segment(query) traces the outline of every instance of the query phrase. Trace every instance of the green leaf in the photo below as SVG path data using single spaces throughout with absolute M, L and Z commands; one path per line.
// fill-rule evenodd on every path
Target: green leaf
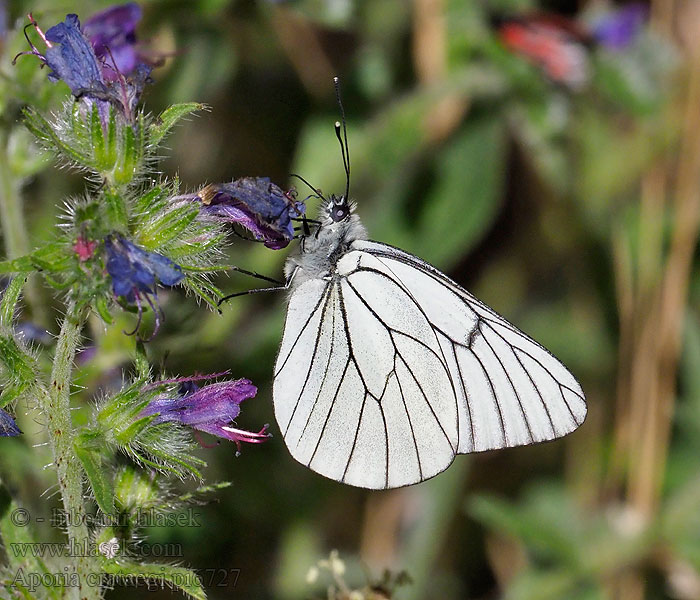
M 49 242 L 32 253 L 13 260 L 0 262 L 0 273 L 26 273 L 34 271 L 59 272 L 64 271 L 70 267 L 71 263 L 71 258 L 66 250 L 66 245 L 62 242 Z
M 418 229 L 413 239 L 418 242 L 418 254 L 446 268 L 458 260 L 483 237 L 499 212 L 503 188 L 506 153 L 506 133 L 501 119 L 488 117 L 468 121 L 463 131 L 440 152 L 437 158 L 438 167 L 434 185 L 426 198 Z
M 128 224 L 128 214 L 125 200 L 115 189 L 107 189 L 102 196 L 104 209 L 106 213 L 110 229 L 114 229 L 122 232 L 126 231 Z
M 94 300 L 94 307 L 97 313 L 103 321 L 107 324 L 111 324 L 115 321 L 110 311 L 109 306 L 107 300 L 104 296 L 100 296 Z
M 146 213 L 144 212 L 154 213 L 162 209 L 166 204 L 171 191 L 170 188 L 162 186 L 156 186 L 149 190 L 136 201 L 135 210 L 136 213 Z
M 181 495 L 177 497 L 176 502 L 185 503 L 199 500 L 201 496 L 217 492 L 232 486 L 232 482 L 223 481 L 225 482 L 215 482 L 217 483 L 203 485 L 198 487 L 194 490 Z M 162 509 L 171 509 L 171 504 L 164 504 Z
M 89 129 L 93 152 L 95 157 L 95 168 L 99 171 L 107 171 L 113 164 L 107 162 L 107 147 L 105 138 L 105 134 L 100 117 L 97 103 L 93 103 L 89 119 Z
M 33 264 L 39 270 L 51 272 L 59 272 L 64 271 L 71 266 L 71 258 L 67 251 L 66 243 L 57 241 L 47 243 L 33 252 L 30 256 Z
M 208 231 L 203 239 L 194 239 L 181 238 L 182 243 L 179 245 L 173 245 L 168 250 L 168 256 L 175 261 L 180 263 L 183 268 L 187 267 L 185 260 L 190 257 L 206 253 L 213 248 L 223 248 L 226 244 L 226 234 L 221 234 L 213 235 Z M 206 271 L 210 272 L 215 269 L 205 268 Z
M 193 570 L 183 567 L 161 564 L 141 564 L 122 560 L 116 561 L 112 560 L 103 562 L 103 569 L 105 573 L 128 580 L 147 579 L 159 583 L 166 584 L 181 591 L 189 597 L 198 600 L 206 600 L 206 594 L 199 577 Z
M 150 366 L 143 341 L 138 340 L 136 343 L 134 353 L 134 360 L 133 360 L 136 372 L 139 378 L 146 380 L 150 374 Z
M 121 155 L 113 174 L 115 184 L 120 185 L 124 185 L 130 183 L 134 177 L 139 158 L 139 151 L 136 140 L 136 135 L 132 127 L 126 126 L 121 128 L 121 145 L 120 149 Z
M 81 165 L 90 165 L 92 161 L 90 157 L 83 154 L 77 149 L 72 146 L 65 143 L 55 132 L 51 124 L 37 112 L 31 109 L 24 109 L 23 113 L 25 117 L 25 125 L 35 136 L 49 146 L 53 146 L 68 157 L 68 158 Z
M 109 515 L 114 514 L 114 491 L 112 483 L 105 471 L 100 450 L 95 450 L 88 447 L 91 441 L 89 436 L 83 434 L 75 439 L 74 448 L 77 456 L 82 464 L 95 497 L 97 504 L 104 514 Z
M 204 104 L 191 102 L 178 104 L 171 106 L 161 113 L 154 124 L 151 126 L 149 140 L 152 145 L 157 146 L 171 129 L 182 119 L 197 111 L 206 110 L 207 106 Z
M 11 384 L 5 386 L 0 394 L 0 409 L 13 403 L 21 397 L 23 393 L 30 387 L 26 384 Z
M 118 135 L 116 120 L 116 109 L 110 104 L 108 127 L 106 139 L 105 154 L 105 164 L 110 166 L 110 167 L 114 165 L 117 159 L 118 149 L 117 147 L 118 143 Z
M 188 276 L 182 283 L 183 286 L 191 291 L 203 300 L 210 306 L 215 309 L 218 309 L 218 303 L 220 299 L 224 297 L 223 292 L 216 286 L 203 277 L 193 276 Z
M 142 246 L 149 250 L 153 250 L 161 247 L 182 234 L 186 229 L 195 219 L 199 212 L 199 206 L 196 202 L 190 204 L 181 206 L 175 209 L 168 210 L 143 226 L 137 233 L 137 237 Z
M 143 432 L 146 428 L 156 417 L 155 415 L 149 415 L 135 420 L 128 424 L 122 423 L 123 427 L 115 430 L 115 441 L 122 446 L 126 446 L 132 442 L 139 434 Z
M 396 171 L 377 192 L 366 220 L 373 239 L 383 240 L 413 253 L 443 269 L 448 269 L 483 238 L 498 215 L 503 191 L 503 174 L 506 158 L 506 132 L 502 121 L 491 115 L 471 117 L 454 137 L 440 149 L 419 157 Z
M 4 326 L 10 328 L 12 327 L 14 317 L 22 290 L 27 280 L 24 276 L 13 277 L 5 289 L 0 302 L 0 326 Z
M 97 421 L 103 430 L 108 429 L 114 431 L 118 431 L 132 423 L 135 416 L 148 403 L 149 397 L 139 398 L 141 390 L 146 380 L 140 379 L 121 390 L 105 403 L 100 408 L 97 414 Z
M 517 505 L 505 501 L 492 496 L 477 496 L 470 502 L 469 509 L 474 517 L 491 528 L 519 539 L 535 552 L 550 559 L 554 558 L 570 566 L 578 564 L 582 547 L 583 527 L 579 521 L 579 517 L 570 506 L 564 494 L 557 489 L 551 489 L 546 486 L 540 486 L 532 489 L 525 500 Z
M 8 375 L 16 386 L 28 386 L 36 383 L 36 374 L 38 369 L 32 356 L 23 350 L 10 332 L 0 333 L 0 363 L 6 370 Z
M 0 261 L 0 274 L 25 273 L 33 272 L 35 269 L 28 255 L 17 259 L 4 261 Z

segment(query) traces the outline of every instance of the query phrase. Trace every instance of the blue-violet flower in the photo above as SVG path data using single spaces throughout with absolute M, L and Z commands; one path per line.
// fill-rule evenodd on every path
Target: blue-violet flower
M 142 9 L 136 2 L 119 5 L 115 5 L 97 13 L 84 22 L 82 30 L 90 41 L 97 57 L 102 63 L 102 75 L 106 81 L 116 81 L 120 75 L 128 76 L 137 70 L 138 66 L 147 62 L 137 49 L 135 29 L 142 17 Z
M 257 433 L 251 432 L 233 427 L 233 422 L 240 413 L 240 405 L 244 400 L 254 397 L 258 390 L 248 379 L 242 379 L 211 384 L 200 388 L 190 379 L 181 379 L 180 397 L 175 398 L 159 397 L 150 402 L 140 415 L 141 417 L 155 415 L 154 423 L 173 422 L 188 426 L 200 431 L 235 442 L 240 453 L 240 442 L 262 443 L 271 436 L 266 432 L 267 424 Z
M 304 203 L 295 199 L 295 192 L 285 192 L 266 177 L 244 177 L 228 183 L 212 184 L 206 187 L 197 194 L 197 198 L 202 202 L 201 214 L 225 222 L 237 224 L 251 232 L 256 239 L 263 242 L 266 247 L 273 249 L 280 249 L 286 247 L 294 237 L 294 227 L 291 219 L 302 217 L 305 211 Z
M 643 4 L 636 2 L 626 5 L 602 16 L 594 22 L 591 28 L 592 34 L 599 44 L 612 50 L 622 50 L 630 45 L 643 27 L 648 17 L 648 8 Z
M 8 413 L 2 409 L 0 409 L 0 437 L 12 437 L 20 435 L 22 432 L 18 427 L 13 417 Z
M 158 283 L 167 286 L 173 286 L 180 282 L 184 277 L 181 266 L 170 259 L 158 253 L 145 250 L 117 234 L 106 237 L 104 244 L 107 258 L 106 263 L 106 269 L 112 280 L 112 289 L 115 296 L 121 296 L 128 302 L 137 304 L 139 311 L 139 321 L 134 332 L 139 328 L 141 315 L 141 297 L 143 296 L 154 311 L 156 321 L 154 335 L 158 332 L 160 324 L 159 312 L 151 299 L 151 295 L 157 296 L 156 287 Z
M 140 293 L 148 295 L 156 293 L 156 284 L 160 283 L 166 286 L 174 286 L 184 278 L 181 267 L 170 259 L 158 253 L 145 250 L 136 245 L 119 235 L 112 235 L 105 238 L 105 248 L 107 256 L 106 270 L 112 278 L 112 288 L 115 296 L 122 296 L 129 302 L 134 302 Z
M 29 15 L 32 24 L 46 44 L 46 49 L 43 55 L 30 41 L 31 51 L 19 54 L 33 54 L 53 70 L 48 76 L 51 81 L 63 80 L 69 87 L 73 95 L 90 106 L 92 102 L 97 102 L 103 122 L 110 103 L 118 107 L 127 120 L 131 120 L 142 91 L 148 81 L 151 68 L 148 64 L 138 62 L 130 66 L 128 73 L 121 72 L 119 60 L 115 57 L 108 59 L 109 50 L 100 45 L 100 60 L 94 51 L 92 42 L 83 31 L 77 14 L 67 14 L 64 21 L 48 29 L 44 34 L 32 17 Z M 129 38 L 128 30 L 124 38 Z M 116 52 L 124 51 L 121 47 Z

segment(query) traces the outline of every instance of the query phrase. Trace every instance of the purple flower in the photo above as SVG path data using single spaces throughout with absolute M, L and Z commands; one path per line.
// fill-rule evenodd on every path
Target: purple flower
M 0 409 L 0 437 L 14 437 L 20 435 L 22 432 L 18 427 L 13 417 L 8 413 L 2 409 Z
M 170 259 L 158 253 L 146 251 L 119 235 L 112 235 L 105 238 L 106 269 L 112 280 L 112 289 L 115 296 L 121 296 L 129 303 L 136 302 L 138 309 L 138 321 L 135 329 L 130 334 L 136 333 L 140 325 L 142 314 L 141 297 L 145 298 L 155 315 L 155 327 L 151 339 L 156 335 L 160 327 L 161 317 L 161 310 L 151 299 L 151 295 L 156 296 L 156 287 L 158 283 L 167 286 L 171 286 L 180 282 L 184 277 L 181 267 Z
M 592 34 L 599 44 L 612 50 L 622 50 L 631 44 L 647 20 L 648 12 L 646 5 L 639 3 L 630 3 L 615 11 L 610 12 L 602 16 L 594 22 L 591 28 Z
M 107 256 L 106 270 L 112 278 L 112 288 L 115 296 L 122 296 L 129 302 L 133 302 L 141 294 L 151 295 L 156 293 L 156 283 L 171 286 L 180 282 L 184 277 L 181 267 L 170 259 L 158 253 L 146 251 L 118 234 L 105 238 L 105 249 Z
M 304 202 L 296 201 L 294 192 L 285 192 L 266 177 L 244 177 L 228 183 L 212 184 L 203 189 L 197 196 L 202 202 L 202 213 L 217 220 L 238 224 L 251 232 L 256 239 L 263 242 L 266 247 L 273 249 L 280 249 L 286 247 L 294 237 L 294 230 L 292 219 L 301 217 L 305 210 Z
M 136 47 L 136 27 L 142 16 L 141 7 L 135 3 L 129 3 L 110 7 L 94 15 L 84 23 L 83 31 L 90 41 L 97 57 L 103 62 L 102 75 L 108 81 L 114 81 L 118 79 L 120 74 L 127 76 L 135 72 L 138 66 L 145 62 Z
M 27 341 L 35 342 L 44 345 L 48 345 L 53 342 L 53 338 L 49 332 L 43 327 L 30 321 L 21 321 L 15 327 L 15 333 L 22 336 Z
M 108 91 L 96 56 L 89 41 L 81 30 L 77 14 L 68 14 L 63 22 L 56 25 L 47 30 L 45 37 L 47 48 L 44 56 L 46 64 L 53 70 L 48 76 L 51 81 L 63 80 L 69 87 L 76 98 L 86 95 L 101 99 L 106 99 Z
M 233 427 L 233 421 L 240 415 L 240 403 L 256 395 L 257 389 L 248 379 L 242 379 L 215 383 L 199 388 L 192 382 L 203 377 L 176 379 L 180 384 L 180 397 L 174 398 L 159 397 L 155 399 L 141 412 L 140 417 L 155 415 L 154 423 L 173 422 L 179 423 L 200 431 L 235 442 L 240 453 L 240 442 L 261 443 L 271 437 L 266 432 L 267 424 L 257 433 L 250 432 Z
M 109 103 L 119 107 L 127 120 L 131 120 L 135 108 L 142 91 L 149 79 L 151 67 L 144 63 L 134 63 L 127 73 L 121 71 L 118 58 L 111 60 L 103 54 L 97 55 L 90 40 L 82 28 L 77 15 L 68 13 L 64 21 L 50 28 L 44 34 L 30 13 L 30 21 L 46 44 L 46 49 L 44 55 L 30 42 L 31 50 L 19 54 L 31 54 L 36 56 L 53 71 L 47 75 L 51 81 L 63 80 L 77 99 L 83 100 L 89 105 L 97 101 L 103 121 L 108 112 Z M 109 54 L 105 47 L 100 45 L 100 51 Z

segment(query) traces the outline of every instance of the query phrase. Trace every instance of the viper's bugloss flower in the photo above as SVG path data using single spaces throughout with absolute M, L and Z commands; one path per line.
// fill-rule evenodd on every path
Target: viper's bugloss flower
M 8 413 L 2 409 L 0 409 L 0 437 L 14 437 L 20 435 L 22 432 L 18 427 L 13 417 Z
M 141 7 L 137 3 L 133 3 L 111 6 L 89 18 L 83 25 L 83 31 L 91 43 L 94 51 L 102 66 L 102 75 L 106 81 L 116 81 L 120 74 L 127 77 L 136 71 L 139 65 L 148 63 L 138 50 L 135 29 L 142 17 Z
M 175 381 L 180 381 L 180 396 L 176 398 L 158 397 L 151 401 L 141 413 L 139 417 L 157 415 L 153 423 L 174 422 L 191 427 L 196 430 L 233 441 L 237 446 L 240 453 L 240 442 L 261 443 L 267 440 L 271 435 L 266 432 L 267 424 L 257 433 L 251 432 L 233 427 L 233 421 L 240 415 L 240 405 L 244 400 L 255 397 L 257 389 L 248 379 L 242 379 L 211 384 L 200 388 L 190 379 L 184 378 Z
M 68 14 L 63 22 L 53 26 L 46 31 L 45 38 L 47 45 L 44 57 L 46 64 L 53 70 L 48 76 L 51 81 L 64 81 L 69 87 L 74 96 L 78 98 L 82 95 L 107 100 L 108 90 L 102 75 L 102 71 L 90 42 L 81 30 L 77 14 Z
M 21 321 L 16 324 L 14 328 L 16 334 L 20 335 L 24 340 L 45 345 L 50 345 L 53 341 L 53 336 L 43 327 L 30 321 Z
M 173 261 L 159 253 L 147 251 L 134 244 L 120 235 L 110 235 L 105 240 L 105 251 L 107 256 L 106 269 L 112 279 L 112 288 L 115 295 L 123 297 L 129 302 L 137 301 L 141 294 L 148 296 L 156 294 L 156 285 L 159 283 L 166 286 L 174 286 L 184 278 L 181 267 Z
M 621 50 L 627 47 L 632 43 L 647 21 L 648 9 L 646 5 L 634 2 L 626 5 L 616 10 L 603 15 L 592 24 L 591 30 L 593 36 L 601 46 L 614 50 Z
M 98 59 L 91 41 L 83 30 L 77 14 L 67 14 L 64 21 L 48 29 L 45 35 L 30 15 L 32 23 L 47 46 L 43 55 L 35 46 L 31 45 L 31 51 L 22 54 L 33 54 L 52 69 L 48 76 L 51 81 L 65 81 L 74 96 L 89 105 L 97 101 L 103 121 L 108 113 L 107 109 L 110 103 L 118 107 L 127 120 L 131 120 L 135 108 L 145 85 L 148 81 L 151 68 L 148 64 L 138 62 L 130 66 L 128 73 L 121 72 L 118 59 L 109 60 L 103 56 Z M 102 44 L 101 51 L 108 52 Z
M 280 249 L 286 247 L 294 237 L 294 227 L 291 219 L 300 217 L 304 214 L 305 208 L 304 203 L 295 199 L 295 192 L 285 192 L 266 177 L 245 177 L 226 183 L 209 185 L 198 193 L 197 197 L 202 203 L 201 214 L 217 220 L 242 226 L 267 247 L 273 249 Z
M 93 240 L 87 240 L 80 235 L 72 247 L 80 262 L 85 262 L 92 257 L 97 246 L 97 241 Z

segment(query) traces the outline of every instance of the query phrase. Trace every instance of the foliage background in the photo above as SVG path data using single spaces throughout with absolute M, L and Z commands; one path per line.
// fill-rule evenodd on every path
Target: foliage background
M 652 31 L 625 53 L 595 55 L 591 85 L 581 92 L 569 92 L 499 46 L 488 26 L 487 11 L 534 9 L 531 1 L 414 0 L 184 1 L 146 1 L 142 33 L 157 49 L 176 53 L 158 71 L 145 103 L 155 114 L 173 102 L 200 101 L 212 107 L 176 130 L 161 169 L 190 189 L 247 175 L 266 175 L 282 186 L 294 184 L 287 175 L 296 171 L 325 191 L 342 190 L 342 165 L 332 127 L 338 115 L 331 76 L 340 75 L 349 128 L 353 195 L 372 237 L 405 248 L 440 267 L 559 356 L 580 379 L 589 401 L 589 417 L 579 432 L 554 443 L 458 458 L 448 471 L 427 483 L 402 490 L 369 493 L 325 480 L 290 459 L 279 434 L 261 447 L 246 447 L 238 459 L 229 444 L 200 450 L 210 464 L 207 479 L 233 481 L 211 504 L 198 508 L 200 526 L 153 529 L 151 542 L 182 544 L 185 563 L 201 571 L 211 597 L 298 599 L 326 595 L 305 581 L 308 568 L 335 548 L 347 562 L 347 580 L 358 587 L 386 567 L 408 571 L 414 582 L 397 593 L 396 598 L 581 598 L 700 598 L 700 379 L 700 283 L 696 247 L 700 191 L 700 53 L 696 34 L 700 16 L 692 1 L 651 2 Z M 249 401 L 238 424 L 248 428 L 273 420 L 270 375 L 285 313 L 282 296 L 238 298 L 218 316 L 177 292 L 167 295 L 165 327 L 148 348 L 152 360 L 168 373 L 231 371 L 260 385 L 258 399 Z M 81 177 L 47 168 L 48 158 L 29 169 L 18 149 L 31 148 L 15 126 L 22 100 L 43 101 L 48 110 L 60 95 L 26 58 L 18 64 L 32 91 L 31 98 L 2 98 L 3 116 L 3 157 L 3 193 L 21 193 L 31 243 L 49 237 L 63 196 L 81 193 Z M 17 416 L 25 437 L 3 440 L 0 475 L 13 488 L 36 500 L 36 513 L 44 511 L 52 474 L 41 470 L 43 447 L 29 447 L 41 430 L 30 413 Z M 126 317 L 108 329 L 93 328 L 100 359 L 82 365 L 80 401 L 86 403 L 119 374 L 132 342 L 121 334 L 131 321 Z M 107 2 L 7 2 L 12 27 L 30 7 L 41 23 L 54 24 L 70 11 L 87 17 Z M 285 255 L 240 240 L 229 249 L 231 264 L 273 275 L 280 274 Z M 36 313 L 23 315 L 56 334 L 56 318 L 46 290 L 34 287 Z M 594 2 L 551 0 L 544 8 L 569 15 L 603 6 Z M 24 42 L 12 33 L 2 42 L 2 74 Z M 256 284 L 235 274 L 219 283 L 233 292 Z M 146 597 L 146 590 L 116 589 L 110 597 Z M 241 569 L 238 579 L 221 577 L 217 569 Z M 48 542 L 59 534 L 48 527 L 42 533 Z

